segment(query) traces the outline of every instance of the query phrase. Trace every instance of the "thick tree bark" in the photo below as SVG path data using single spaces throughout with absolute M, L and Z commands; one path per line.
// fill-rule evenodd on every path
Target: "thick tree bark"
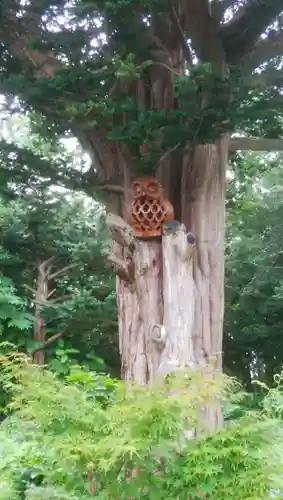
M 140 384 L 144 384 L 155 378 L 159 363 L 159 350 L 153 338 L 152 333 L 154 326 L 161 324 L 163 307 L 162 300 L 162 261 L 161 244 L 157 241 L 144 241 L 134 240 L 131 234 L 131 229 L 121 218 L 109 216 L 108 222 L 114 241 L 109 258 L 114 264 L 117 275 L 117 284 L 116 288 L 118 309 L 119 341 L 123 377 L 127 381 L 133 381 Z
M 183 158 L 181 190 L 179 197 L 181 201 L 181 225 L 177 223 L 165 226 L 162 242 L 154 241 L 134 240 L 131 235 L 125 244 L 121 245 L 123 238 L 116 238 L 116 248 L 112 257 L 117 273 L 117 294 L 119 317 L 119 330 L 120 348 L 124 378 L 139 383 L 145 383 L 155 379 L 160 371 L 164 373 L 181 366 L 203 365 L 211 359 L 213 368 L 221 368 L 222 333 L 224 302 L 224 224 L 225 202 L 224 190 L 228 145 L 228 140 L 223 139 L 216 145 L 199 146 L 188 149 Z M 212 427 L 219 424 L 219 407 L 213 409 Z M 122 221 L 120 228 L 122 232 L 127 228 L 127 235 L 132 231 Z M 113 232 L 113 221 L 110 216 L 109 225 Z M 127 266 L 132 269 L 132 275 L 127 270 Z M 169 192 L 171 186 L 165 186 Z M 120 261 L 116 251 L 120 252 Z
M 134 259 L 135 273 L 135 280 L 133 286 L 121 279 L 117 278 L 117 296 L 119 316 L 119 341 L 122 365 L 122 371 L 126 380 L 130 380 L 143 384 L 154 378 L 157 372 L 159 355 L 151 335 L 154 324 L 161 324 L 162 314 L 161 247 L 159 243 L 155 242 L 137 242 Z
M 222 139 L 215 145 L 197 146 L 193 151 L 189 151 L 184 159 L 182 187 L 182 221 L 196 237 L 196 249 L 194 253 L 193 272 L 194 284 L 196 289 L 194 319 L 194 326 L 196 358 L 199 359 L 203 356 L 209 358 L 214 357 L 217 367 L 221 366 L 222 337 L 224 306 L 224 235 L 225 213 L 225 175 L 228 158 L 228 140 Z

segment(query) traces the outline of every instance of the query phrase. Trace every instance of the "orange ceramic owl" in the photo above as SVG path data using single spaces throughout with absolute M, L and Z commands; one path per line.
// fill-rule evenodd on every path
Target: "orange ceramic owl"
M 166 222 L 174 219 L 174 210 L 172 205 L 169 200 L 164 197 L 163 189 L 159 182 L 153 178 L 145 178 L 147 177 L 137 179 L 132 182 L 132 200 L 130 206 L 126 207 L 125 217 L 127 221 L 132 227 L 134 236 L 140 238 L 145 238 L 160 237 L 162 233 L 162 225 Z

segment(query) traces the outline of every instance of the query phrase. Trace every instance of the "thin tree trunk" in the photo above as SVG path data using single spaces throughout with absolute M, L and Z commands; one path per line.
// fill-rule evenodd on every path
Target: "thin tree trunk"
M 44 304 L 48 302 L 48 295 L 49 291 L 48 286 L 48 282 L 52 264 L 53 259 L 49 259 L 38 264 L 37 269 L 37 286 L 35 296 L 35 311 L 34 332 L 33 339 L 40 345 L 44 345 L 45 341 L 45 328 L 44 321 L 42 317 L 42 308 Z M 32 359 L 33 363 L 41 365 L 45 364 L 45 353 L 44 349 L 39 350 L 35 349 L 32 354 Z
M 35 304 L 35 315 L 33 340 L 37 342 L 38 345 L 32 350 L 31 356 L 34 363 L 42 365 L 45 364 L 45 348 L 53 342 L 64 335 L 65 332 L 58 332 L 48 339 L 46 340 L 44 321 L 42 317 L 42 310 L 45 305 L 50 304 L 57 304 L 66 300 L 70 299 L 73 295 L 63 295 L 55 298 L 51 298 L 56 290 L 54 288 L 49 294 L 50 283 L 54 280 L 67 274 L 68 271 L 78 266 L 78 262 L 75 262 L 68 264 L 63 267 L 53 271 L 53 267 L 55 259 L 56 258 L 52 257 L 38 264 L 37 269 L 37 285 L 36 290 L 30 289 L 34 294 Z

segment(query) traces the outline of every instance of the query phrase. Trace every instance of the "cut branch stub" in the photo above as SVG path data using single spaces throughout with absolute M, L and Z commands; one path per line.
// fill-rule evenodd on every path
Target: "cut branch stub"
M 164 326 L 164 325 L 155 324 L 152 328 L 152 337 L 153 341 L 164 346 L 165 346 L 166 342 L 166 330 Z
M 110 231 L 113 239 L 116 242 L 122 247 L 129 247 L 133 241 L 132 230 L 131 226 L 122 218 L 114 214 L 109 213 L 106 218 L 106 224 Z
M 109 253 L 108 257 L 109 261 L 114 265 L 116 273 L 121 279 L 131 284 L 134 282 L 134 266 L 132 258 L 130 256 L 123 258 L 125 259 L 120 258 L 116 255 L 115 254 L 113 250 Z
M 112 249 L 108 255 L 108 259 L 114 266 L 116 274 L 124 281 L 130 284 L 134 284 L 134 267 L 133 256 L 134 244 L 131 227 L 120 217 L 109 213 L 106 219 L 106 223 L 112 235 L 113 240 Z
M 170 243 L 173 246 L 174 250 L 182 260 L 188 260 L 191 258 L 195 245 L 195 237 L 191 232 L 186 233 L 186 229 L 184 225 L 175 220 L 173 220 L 168 222 L 163 225 L 163 234 L 166 242 L 166 237 L 170 237 Z

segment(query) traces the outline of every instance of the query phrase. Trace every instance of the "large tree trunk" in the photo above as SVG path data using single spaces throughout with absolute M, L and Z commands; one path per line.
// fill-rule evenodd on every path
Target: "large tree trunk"
M 124 378 L 139 383 L 145 383 L 155 379 L 159 372 L 163 373 L 180 366 L 195 365 L 203 365 L 210 360 L 215 368 L 221 368 L 222 335 L 224 300 L 224 255 L 225 171 L 227 160 L 227 142 L 223 139 L 215 145 L 198 146 L 187 150 L 183 158 L 181 191 L 170 201 L 181 206 L 181 224 L 164 230 L 162 241 L 153 241 L 135 240 L 129 252 L 129 240 L 120 251 L 120 257 L 125 262 L 132 262 L 133 273 L 131 279 L 118 271 L 117 283 L 117 297 L 118 303 L 120 348 Z M 215 427 L 219 416 L 218 411 L 214 411 Z M 125 264 L 118 265 L 114 258 L 116 269 L 125 268 Z M 169 194 L 172 184 L 164 186 Z M 113 225 L 110 221 L 110 226 L 113 231 Z
M 195 305 L 193 330 L 195 337 L 195 354 L 197 360 L 203 356 L 213 358 L 217 367 L 222 367 L 222 338 L 224 307 L 224 238 L 225 216 L 225 177 L 228 158 L 228 144 L 226 139 L 222 139 L 215 145 L 198 146 L 185 157 L 182 184 L 182 222 L 195 234 L 197 243 L 194 254 L 193 273 L 195 289 Z

